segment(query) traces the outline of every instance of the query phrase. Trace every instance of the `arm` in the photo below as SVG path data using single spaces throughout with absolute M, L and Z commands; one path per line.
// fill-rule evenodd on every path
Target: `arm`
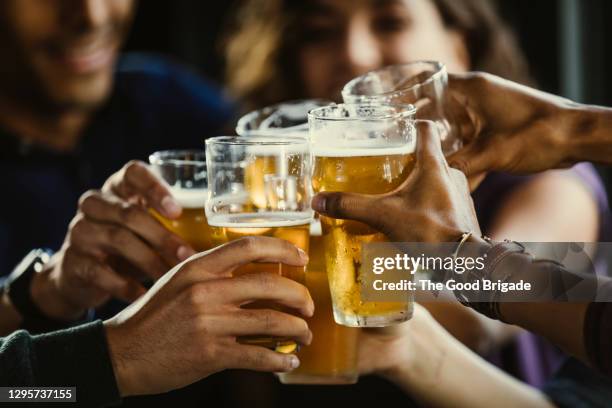
M 148 208 L 154 208 L 169 218 L 176 218 L 182 210 L 172 197 L 166 186 L 141 163 L 132 162 L 109 178 L 102 191 L 91 191 L 84 194 L 79 201 L 79 211 L 69 226 L 65 241 L 61 249 L 45 264 L 42 272 L 33 274 L 29 296 L 39 312 L 50 323 L 44 327 L 26 327 L 31 331 L 37 332 L 55 330 L 79 323 L 79 319 L 86 315 L 86 310 L 104 305 L 112 296 L 127 302 L 133 301 L 145 292 L 142 281 L 156 280 L 172 267 L 195 253 L 182 239 L 166 229 L 149 213 Z M 28 316 L 19 316 L 20 311 L 2 297 L 0 307 L 5 313 L 0 313 L 0 335 L 10 333 L 20 327 L 22 320 L 28 321 Z
M 103 324 L 99 321 L 86 325 L 38 336 L 32 336 L 23 331 L 19 331 L 6 338 L 0 340 L 0 386 L 76 386 L 78 403 L 88 406 L 105 406 L 118 404 L 120 398 L 106 344 Z
M 523 174 L 570 166 L 581 161 L 591 161 L 604 164 L 612 164 L 612 109 L 578 104 L 566 99 L 517 84 L 489 74 L 480 73 L 450 75 L 449 87 L 452 97 L 448 108 L 458 125 L 459 134 L 466 142 L 465 147 L 448 158 L 452 166 L 462 170 L 467 176 L 476 178 L 489 171 L 496 170 Z
M 491 229 L 487 234 L 494 240 L 510 239 L 521 242 L 597 242 L 599 216 L 596 202 L 592 194 L 570 169 L 543 173 L 534 177 L 509 194 L 493 220 Z M 489 340 L 485 343 L 501 347 L 522 331 L 519 327 L 494 321 L 480 315 L 481 329 Z M 465 313 L 474 313 L 467 309 Z
M 79 403 L 90 406 L 116 402 L 122 396 L 160 393 L 183 387 L 219 371 L 230 368 L 277 372 L 288 372 L 300 365 L 296 355 L 279 353 L 265 348 L 240 343 L 237 337 L 259 335 L 294 339 L 301 344 L 309 344 L 312 336 L 305 321 L 297 316 L 271 310 L 244 309 L 239 306 L 259 300 L 273 301 L 303 316 L 312 316 L 315 307 L 306 288 L 295 281 L 277 275 L 265 273 L 232 277 L 234 268 L 253 262 L 271 262 L 299 266 L 306 265 L 307 256 L 286 240 L 259 237 L 237 240 L 209 252 L 197 255 L 168 272 L 141 298 L 110 320 L 32 337 L 27 332 L 19 331 L 5 339 L 0 338 L 0 386 L 56 386 L 77 385 Z
M 364 331 L 361 338 L 360 353 L 360 370 L 366 373 L 376 372 L 395 384 L 427 406 L 442 407 L 490 407 L 492 402 L 501 407 L 516 407 L 520 406 L 541 407 L 549 407 L 553 406 L 541 392 L 518 381 L 483 360 L 450 335 L 423 309 L 417 305 L 412 320 L 393 329 L 372 330 Z M 469 378 L 469 392 L 466 388 L 467 383 Z
M 384 195 L 368 195 L 327 192 L 316 195 L 312 203 L 315 210 L 329 217 L 361 221 L 386 234 L 392 242 L 458 242 L 464 232 L 472 232 L 475 237 L 480 236 L 480 229 L 474 211 L 465 177 L 459 172 L 449 168 L 442 153 L 434 125 L 418 124 L 419 135 L 415 168 L 404 184 L 392 193 Z M 483 299 L 480 291 L 469 292 L 466 302 L 476 310 L 492 318 L 518 325 L 543 336 L 585 362 L 598 363 L 587 355 L 583 333 L 588 305 L 596 287 L 595 277 L 591 275 L 585 279 L 588 293 L 583 293 L 582 303 L 572 303 L 560 301 L 553 303 L 541 303 L 552 300 L 550 296 L 531 303 L 504 303 L 504 297 Z M 543 286 L 535 289 L 534 293 L 539 294 L 539 289 L 549 289 L 548 284 L 552 282 L 563 288 L 566 282 L 575 282 L 575 275 L 558 264 L 549 262 L 536 262 L 527 254 L 516 254 L 507 258 L 513 262 L 504 270 L 504 263 L 475 275 L 471 273 L 462 275 L 466 279 L 478 279 L 487 278 L 493 281 L 504 279 L 510 272 L 509 282 L 522 280 Z M 472 256 L 481 256 L 492 248 L 491 244 L 479 238 L 472 238 L 476 252 Z M 609 344 L 600 342 L 597 346 L 606 358 L 612 359 L 612 353 L 605 347 L 612 348 Z M 607 314 L 597 321 L 604 322 L 606 318 L 612 320 L 612 316 Z M 585 333 L 587 338 L 597 337 L 597 333 Z M 490 262 L 498 257 L 491 253 Z M 460 256 L 471 255 L 461 252 Z

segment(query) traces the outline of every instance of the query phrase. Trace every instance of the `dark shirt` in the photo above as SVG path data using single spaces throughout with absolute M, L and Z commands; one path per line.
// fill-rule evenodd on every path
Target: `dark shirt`
M 0 129 L 0 189 L 2 196 L 0 203 L 0 276 L 8 274 L 12 269 L 31 249 L 41 247 L 56 250 L 61 246 L 67 231 L 68 224 L 75 215 L 79 196 L 89 189 L 100 188 L 108 176 L 119 169 L 131 159 L 147 160 L 148 155 L 157 150 L 177 148 L 204 148 L 204 138 L 215 135 L 232 117 L 234 109 L 224 100 L 220 90 L 182 66 L 157 57 L 136 54 L 123 56 L 118 66 L 112 96 L 94 117 L 73 153 L 57 153 L 35 146 L 25 146 L 13 135 Z
M 69 406 L 82 407 L 99 407 L 115 405 L 121 402 L 101 320 L 88 324 L 65 330 L 34 336 L 25 331 L 18 331 L 5 338 L 0 338 L 0 385 L 4 387 L 76 387 L 76 403 L 68 403 Z

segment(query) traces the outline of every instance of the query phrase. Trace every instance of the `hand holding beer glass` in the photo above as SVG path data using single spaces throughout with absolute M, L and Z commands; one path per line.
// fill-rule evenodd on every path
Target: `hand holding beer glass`
M 413 104 L 417 109 L 417 118 L 434 121 L 438 127 L 442 144 L 443 152 L 448 155 L 458 150 L 463 145 L 461 141 L 448 118 L 446 110 L 447 104 L 448 73 L 445 65 L 435 61 L 416 61 L 411 63 L 388 66 L 365 74 L 352 80 L 346 84 L 342 91 L 342 95 L 345 103 L 398 104 Z
M 385 194 L 395 189 L 405 181 L 414 167 L 416 140 L 414 121 L 415 109 L 410 105 L 396 105 L 347 104 L 318 108 L 309 113 L 311 149 L 314 159 L 313 185 L 315 192 L 333 191 L 372 194 Z M 335 321 L 340 324 L 353 327 L 382 327 L 408 320 L 412 312 L 412 300 L 407 292 L 405 302 L 363 302 L 361 292 L 361 246 L 365 243 L 386 241 L 385 236 L 365 224 L 354 221 L 337 219 L 321 216 L 325 249 L 326 265 L 330 286 Z
M 206 205 L 206 214 L 212 229 L 212 238 L 216 246 L 247 236 L 263 236 L 280 238 L 290 242 L 303 251 L 305 257 L 308 251 L 309 229 L 313 214 L 310 206 L 311 194 L 311 159 L 307 138 L 254 137 L 217 137 L 206 140 L 206 152 L 208 172 L 209 196 Z M 252 263 L 234 270 L 233 276 L 255 273 L 272 273 L 281 275 L 304 284 L 306 268 L 272 263 Z M 282 338 L 252 337 L 241 341 L 287 352 L 293 351 L 297 345 Z M 243 306 L 250 308 L 278 310 L 278 305 L 271 300 L 264 302 L 258 302 Z
M 306 285 L 315 303 L 315 314 L 306 320 L 313 334 L 311 345 L 301 348 L 297 354 L 301 364 L 298 368 L 290 372 L 277 374 L 281 382 L 285 384 L 355 384 L 358 379 L 357 354 L 359 329 L 339 325 L 334 321 L 331 297 L 325 265 L 324 250 L 320 221 L 316 219 L 311 223 L 309 247 L 309 261 L 306 271 Z M 308 138 L 308 114 L 310 110 L 332 104 L 332 102 L 320 100 L 296 100 L 282 103 L 251 112 L 239 119 L 236 131 L 240 136 L 255 136 L 261 134 L 285 136 L 292 135 Z
M 205 154 L 203 150 L 170 150 L 153 153 L 149 158 L 150 164 L 154 173 L 168 184 L 173 197 L 182 208 L 181 216 L 174 220 L 166 218 L 155 211 L 151 210 L 155 217 L 168 229 L 187 241 L 195 250 L 199 252 L 213 248 L 210 228 L 207 223 L 204 208 L 208 193 L 207 186 L 208 182 L 207 177 Z

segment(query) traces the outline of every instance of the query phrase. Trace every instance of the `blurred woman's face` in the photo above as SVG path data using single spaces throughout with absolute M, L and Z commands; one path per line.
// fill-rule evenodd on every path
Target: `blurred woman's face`
M 436 60 L 445 63 L 451 72 L 462 72 L 469 68 L 469 58 L 462 36 L 457 32 L 446 28 L 434 3 L 430 0 L 309 0 L 310 5 L 302 15 L 303 44 L 298 53 L 298 63 L 305 92 L 304 97 L 339 99 L 341 89 L 350 79 L 383 66 L 419 60 Z

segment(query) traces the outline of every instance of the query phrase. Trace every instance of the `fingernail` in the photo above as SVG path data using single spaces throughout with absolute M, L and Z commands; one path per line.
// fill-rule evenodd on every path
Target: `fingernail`
M 167 216 L 174 217 L 180 215 L 182 209 L 181 208 L 172 196 L 168 195 L 162 199 L 161 204 L 162 207 L 166 213 Z
M 309 260 L 309 256 L 308 255 L 305 251 L 300 248 L 297 248 L 298 253 L 301 259 L 305 261 L 307 261 Z
M 300 366 L 300 362 L 296 355 L 290 355 L 289 357 L 288 355 L 289 365 L 290 369 L 293 370 L 299 367 Z
M 311 203 L 312 209 L 318 212 L 324 213 L 326 209 L 326 200 L 324 196 L 320 195 L 316 195 L 313 199 Z
M 180 246 L 177 251 L 177 256 L 178 260 L 182 262 L 183 261 L 187 259 L 196 254 L 196 250 L 195 252 L 192 248 L 185 246 Z

